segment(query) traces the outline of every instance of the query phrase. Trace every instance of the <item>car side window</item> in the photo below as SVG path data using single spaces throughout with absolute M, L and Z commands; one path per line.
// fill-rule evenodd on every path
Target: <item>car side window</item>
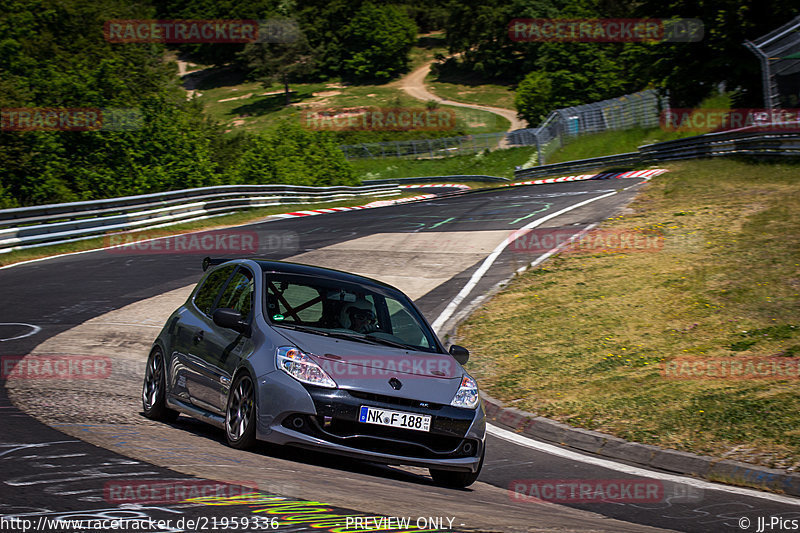
M 248 318 L 252 310 L 253 290 L 253 276 L 250 271 L 244 268 L 240 268 L 233 276 L 228 283 L 217 304 L 216 308 L 231 308 L 240 312 L 243 318 Z
M 322 299 L 319 292 L 314 287 L 303 284 L 281 282 L 277 284 L 270 282 L 267 290 L 268 306 L 270 316 L 274 321 L 276 316 L 282 317 L 278 320 L 290 323 L 319 324 L 322 319 L 323 309 Z
M 231 274 L 236 265 L 224 266 L 213 271 L 206 277 L 194 298 L 195 305 L 205 314 L 210 316 L 213 310 L 216 299 L 225 282 Z

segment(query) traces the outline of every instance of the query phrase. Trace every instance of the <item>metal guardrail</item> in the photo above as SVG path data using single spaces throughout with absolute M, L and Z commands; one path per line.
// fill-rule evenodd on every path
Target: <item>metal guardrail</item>
M 644 159 L 651 161 L 674 160 L 697 158 L 725 156 L 744 156 L 765 158 L 795 156 L 800 156 L 800 133 L 796 132 L 776 131 L 750 131 L 732 131 L 707 134 L 647 145 L 639 147 L 639 152 Z
M 800 133 L 783 131 L 759 131 L 757 127 L 743 130 L 712 133 L 646 145 L 639 147 L 638 151 L 540 166 L 515 171 L 514 175 L 515 179 L 527 179 L 586 170 L 603 169 L 624 165 L 636 165 L 662 161 L 727 156 L 740 156 L 766 158 L 794 156 L 800 158 Z
M 0 210 L 0 253 L 92 238 L 111 232 L 160 227 L 223 215 L 246 209 L 287 204 L 299 204 L 313 202 L 326 202 L 363 196 L 397 196 L 400 192 L 395 181 L 393 184 L 352 187 L 317 187 L 274 185 L 232 185 L 200 188 L 82 202 L 55 204 Z
M 551 175 L 564 172 L 570 173 L 570 172 L 622 165 L 635 165 L 641 163 L 642 159 L 640 152 L 626 153 L 587 159 L 564 162 L 517 170 L 514 173 L 515 179 L 528 179 Z
M 450 175 L 448 176 L 437 176 L 415 177 L 392 179 L 363 180 L 361 184 L 366 185 L 389 184 L 394 183 L 400 184 L 421 183 L 448 182 L 461 181 L 488 182 L 508 182 L 509 178 L 481 175 Z

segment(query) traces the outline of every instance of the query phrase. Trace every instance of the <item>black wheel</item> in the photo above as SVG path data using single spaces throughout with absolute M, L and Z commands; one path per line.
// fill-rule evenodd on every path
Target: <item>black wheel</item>
M 482 468 L 485 454 L 485 447 L 478 466 L 476 472 L 463 472 L 433 469 L 429 469 L 432 478 L 435 483 L 442 486 L 453 488 L 464 488 L 469 486 L 476 481 Z
M 256 443 L 255 426 L 255 389 L 253 381 L 248 373 L 242 373 L 236 379 L 228 395 L 225 423 L 227 441 L 230 446 L 239 449 L 244 449 L 252 447 Z
M 165 362 L 161 348 L 154 348 L 148 359 L 145 374 L 142 393 L 142 403 L 145 416 L 151 419 L 163 421 L 172 422 L 176 420 L 179 414 L 178 412 L 166 406 L 166 395 Z

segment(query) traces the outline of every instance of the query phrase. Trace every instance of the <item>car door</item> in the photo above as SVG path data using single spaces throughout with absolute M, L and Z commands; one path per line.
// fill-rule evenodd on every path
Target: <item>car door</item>
M 253 343 L 250 335 L 218 326 L 211 319 L 209 328 L 204 337 L 205 346 L 204 353 L 205 364 L 202 376 L 198 376 L 202 381 L 204 392 L 204 400 L 220 413 L 224 413 L 233 374 L 242 359 L 247 357 L 253 352 Z M 239 312 L 245 321 L 251 324 L 254 295 L 254 275 L 247 267 L 240 266 L 228 281 L 215 305 L 215 309 L 224 308 L 234 309 Z
M 228 280 L 236 270 L 236 264 L 215 269 L 208 274 L 180 317 L 176 325 L 175 359 L 177 360 L 175 382 L 175 392 L 181 399 L 205 410 L 217 411 L 218 407 L 212 392 L 209 392 L 208 376 L 212 374 L 208 368 L 208 346 L 206 337 L 215 327 L 211 318 L 215 306 Z

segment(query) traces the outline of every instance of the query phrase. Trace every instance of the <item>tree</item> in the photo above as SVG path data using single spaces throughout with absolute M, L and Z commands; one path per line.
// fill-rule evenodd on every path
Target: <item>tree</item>
M 637 46 L 632 55 L 635 60 L 630 76 L 650 81 L 658 86 L 669 89 L 671 104 L 676 107 L 685 107 L 694 105 L 720 87 L 737 91 L 737 101 L 734 105 L 760 107 L 763 102 L 760 65 L 757 57 L 743 46 L 744 41 L 757 38 L 775 29 L 800 14 L 800 8 L 796 0 L 772 0 L 765 2 L 754 0 L 676 0 L 669 3 L 669 17 L 696 18 L 704 22 L 704 34 L 700 42 L 682 43 L 661 43 Z M 664 17 L 664 3 L 659 0 L 643 0 L 636 6 L 635 17 Z
M 287 28 L 287 32 L 281 36 L 281 42 L 261 42 L 248 44 L 241 55 L 256 78 L 268 87 L 277 81 L 284 85 L 285 105 L 290 105 L 291 101 L 289 86 L 290 82 L 304 77 L 313 72 L 316 62 L 315 55 L 304 34 L 299 29 L 295 21 L 286 18 L 273 21 L 276 25 Z
M 357 185 L 358 181 L 352 167 L 347 161 L 329 133 L 325 132 L 314 132 L 306 130 L 296 122 L 288 119 L 269 132 L 252 136 L 249 146 L 240 159 L 237 171 L 237 182 L 252 184 L 284 184 L 314 186 Z
M 370 3 L 362 5 L 350 22 L 342 31 L 342 45 L 344 50 L 343 73 L 346 77 L 359 81 L 388 81 L 408 68 L 408 54 L 416 41 L 417 27 L 401 8 L 392 5 L 380 6 Z
M 539 71 L 529 73 L 518 86 L 514 98 L 514 103 L 519 116 L 525 120 L 532 127 L 537 126 L 542 119 L 545 118 L 548 112 L 555 109 L 551 107 L 552 103 L 552 80 L 547 73 Z

